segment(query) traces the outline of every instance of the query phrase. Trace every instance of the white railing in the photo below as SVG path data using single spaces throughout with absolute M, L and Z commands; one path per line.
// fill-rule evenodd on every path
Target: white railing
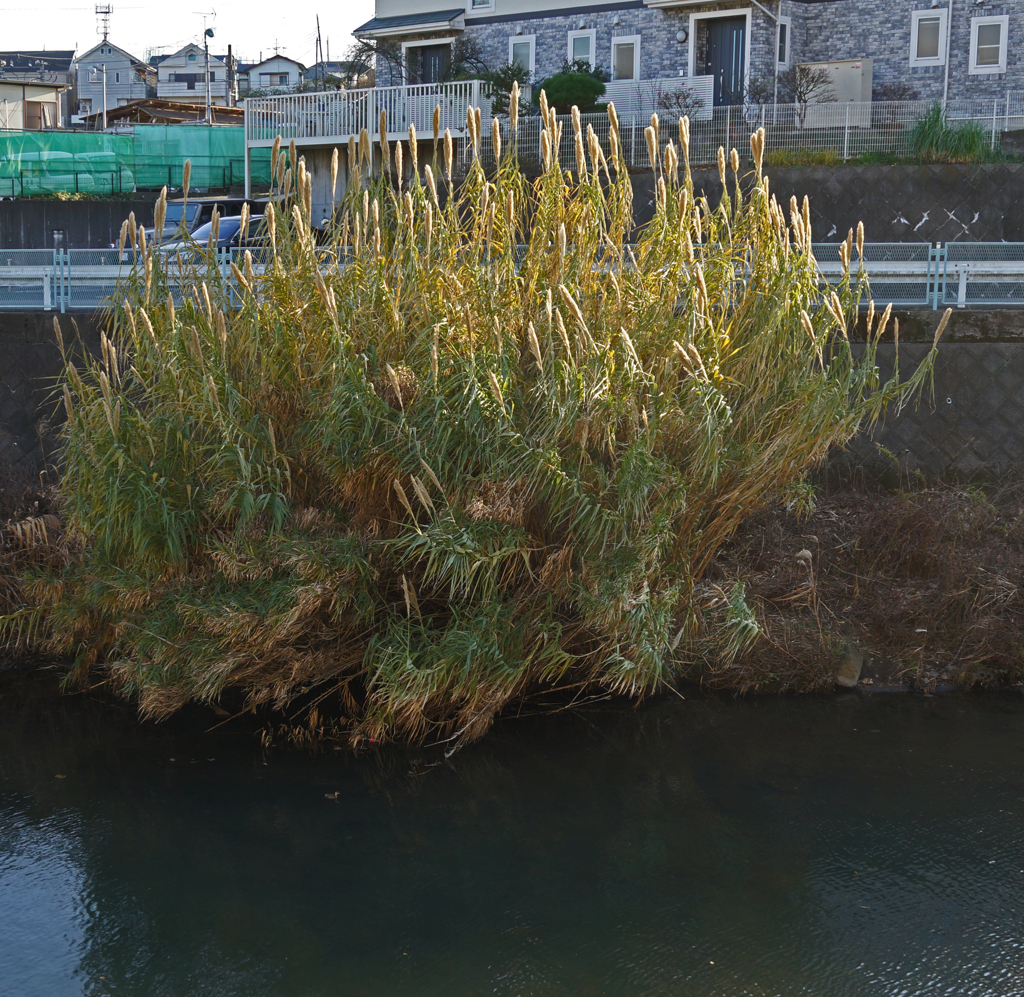
M 677 110 L 680 114 L 685 113 L 693 120 L 710 120 L 713 110 L 714 76 L 709 76 L 661 78 L 637 81 L 614 81 L 607 83 L 602 102 L 614 104 L 619 115 L 646 114 L 657 112 L 661 115 Z
M 393 140 L 408 136 L 409 125 L 414 125 L 421 137 L 432 136 L 434 109 L 440 107 L 440 133 L 449 128 L 454 137 L 465 137 L 467 108 L 484 106 L 481 116 L 489 121 L 489 101 L 482 99 L 485 84 L 475 80 L 451 83 L 293 94 L 247 99 L 244 103 L 246 145 L 251 147 L 272 145 L 278 135 L 286 142 L 293 139 L 300 144 L 345 144 L 350 136 L 358 137 L 364 127 L 374 139 L 378 138 L 381 111 L 385 112 L 388 137 Z

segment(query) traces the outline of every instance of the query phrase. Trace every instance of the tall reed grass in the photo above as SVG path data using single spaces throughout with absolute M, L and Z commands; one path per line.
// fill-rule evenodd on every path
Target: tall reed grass
M 267 208 L 267 264 L 248 256 L 227 278 L 206 260 L 169 267 L 152 245 L 140 247 L 144 263 L 127 285 L 102 356 L 81 371 L 68 361 L 64 383 L 64 488 L 69 531 L 85 540 L 80 556 L 65 570 L 38 570 L 21 581 L 36 647 L 74 658 L 73 681 L 100 665 L 148 717 L 165 717 L 189 700 L 215 701 L 228 686 L 245 689 L 248 705 L 301 703 L 315 719 L 333 702 L 336 728 L 351 737 L 472 739 L 511 701 L 538 690 L 593 688 L 637 697 L 670 685 L 681 661 L 719 664 L 747 647 L 758 627 L 738 584 L 719 610 L 702 606 L 693 592 L 711 558 L 744 518 L 777 497 L 863 424 L 922 388 L 931 359 L 906 380 L 880 381 L 873 357 L 890 316 L 871 314 L 869 339 L 857 359 L 846 335 L 865 281 L 849 269 L 863 236 L 845 242 L 846 277 L 838 291 L 825 291 L 812 252 L 808 202 L 779 207 L 761 173 L 763 135 L 751 137 L 755 182 L 746 200 L 740 193 L 739 156 L 719 150 L 720 202 L 695 199 L 689 171 L 687 119 L 671 128 L 653 116 L 646 135 L 657 173 L 655 217 L 632 245 L 632 192 L 611 107 L 611 157 L 576 123 L 574 163 L 557 162 L 559 124 L 544 105 L 543 175 L 529 183 L 507 150 L 490 176 L 475 161 L 460 186 L 452 182 L 453 142 L 447 131 L 390 148 L 380 135 L 385 171 L 373 172 L 370 135 L 348 145 L 356 175 L 340 198 L 329 250 L 318 244 L 311 227 L 311 180 L 300 158 L 274 147 L 281 198 Z M 479 110 L 467 121 L 475 150 L 481 141 Z
M 975 121 L 964 122 L 958 125 L 950 124 L 941 105 L 937 102 L 917 122 L 910 136 L 912 150 L 915 156 L 926 161 L 941 162 L 974 162 L 990 157 L 990 143 L 981 125 Z

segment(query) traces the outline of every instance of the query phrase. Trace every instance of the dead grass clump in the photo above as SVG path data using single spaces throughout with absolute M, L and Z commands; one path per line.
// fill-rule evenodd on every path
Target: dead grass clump
M 831 684 L 844 644 L 852 639 L 874 657 L 880 680 L 928 685 L 947 680 L 968 687 L 1016 683 L 1024 679 L 1024 615 L 1020 592 L 1024 579 L 1024 537 L 1021 500 L 1014 489 L 987 495 L 953 486 L 888 495 L 844 493 L 818 502 L 815 511 L 803 521 L 778 508 L 746 523 L 719 555 L 716 571 L 746 579 L 752 599 L 760 606 L 764 631 L 757 643 L 738 661 L 731 675 L 692 673 L 709 685 L 742 689 L 814 690 Z

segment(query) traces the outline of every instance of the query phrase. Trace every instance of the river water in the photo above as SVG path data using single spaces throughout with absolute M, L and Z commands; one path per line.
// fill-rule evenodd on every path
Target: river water
M 423 997 L 597 995 L 1024 995 L 1024 696 L 915 696 L 861 695 L 753 700 L 660 698 L 639 708 L 607 703 L 584 713 L 504 720 L 481 742 L 436 765 L 437 751 L 387 750 L 356 758 L 334 751 L 316 755 L 259 746 L 250 729 L 209 728 L 208 714 L 193 714 L 159 726 L 138 724 L 129 706 L 82 697 L 55 698 L 51 682 L 0 675 L 0 994 L 37 997 L 87 994 L 159 997 L 338 995 Z

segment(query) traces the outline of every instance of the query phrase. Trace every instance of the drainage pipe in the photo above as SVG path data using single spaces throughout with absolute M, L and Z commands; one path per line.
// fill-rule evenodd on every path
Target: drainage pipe
M 944 114 L 946 110 L 948 98 L 951 50 L 951 42 L 953 30 L 953 0 L 948 0 L 947 29 L 947 39 L 945 60 L 944 86 L 942 107 Z

